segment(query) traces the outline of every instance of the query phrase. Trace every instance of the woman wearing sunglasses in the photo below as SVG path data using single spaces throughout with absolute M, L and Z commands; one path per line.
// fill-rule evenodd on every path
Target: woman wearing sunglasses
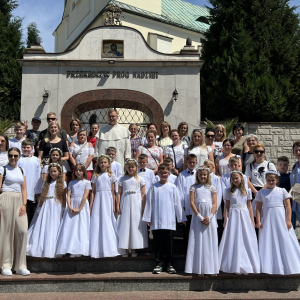
M 245 174 L 249 179 L 253 186 L 249 185 L 249 187 L 251 190 L 253 194 L 253 196 L 255 196 L 257 192 L 265 187 L 266 183 L 265 173 L 268 171 L 277 171 L 275 166 L 273 163 L 269 162 L 265 159 L 265 147 L 261 144 L 257 143 L 253 150 L 254 152 L 254 161 L 246 166 L 246 170 Z M 256 210 L 255 199 L 253 202 L 253 211 L 255 215 Z
M 0 209 L 1 213 L 0 230 L 0 260 L 1 274 L 5 276 L 12 276 L 12 270 L 13 265 L 17 275 L 29 275 L 30 273 L 27 269 L 26 257 L 27 235 L 28 224 L 26 212 L 27 199 L 26 178 L 26 172 L 16 165 L 20 157 L 20 150 L 14 147 L 8 150 L 8 163 L 5 167 L 0 167 L 0 188 L 2 188 L 2 193 L 0 197 Z
M 249 151 L 249 149 L 247 145 L 246 138 L 244 135 L 244 127 L 241 125 L 243 124 L 235 124 L 233 127 L 233 133 L 235 137 L 234 142 L 234 146 L 231 153 L 242 156 L 242 154 Z
M 184 165 L 183 169 L 187 169 L 187 156 L 192 153 L 196 155 L 197 157 L 197 165 L 194 167 L 196 168 L 200 166 L 203 166 L 204 161 L 207 159 L 212 159 L 210 160 L 214 161 L 212 148 L 204 143 L 204 139 L 203 134 L 201 129 L 194 129 L 192 133 L 191 140 L 188 148 L 185 149 L 184 161 Z
M 215 133 L 213 128 L 209 127 L 207 127 L 205 131 L 205 143 L 206 145 L 211 147 L 213 150 L 215 147 L 214 141 L 215 139 Z
M 8 140 L 7 136 L 1 135 L 0 136 L 0 167 L 2 167 L 8 164 L 8 144 Z

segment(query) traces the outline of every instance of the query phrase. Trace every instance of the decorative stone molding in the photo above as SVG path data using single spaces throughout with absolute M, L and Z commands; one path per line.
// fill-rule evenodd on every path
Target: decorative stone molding
M 114 108 L 114 101 L 118 101 L 120 108 L 127 108 L 141 111 L 148 115 L 153 122 L 159 126 L 164 119 L 164 113 L 159 103 L 152 97 L 144 93 L 136 91 L 120 89 L 104 89 L 100 90 L 94 90 L 80 93 L 73 96 L 67 100 L 62 109 L 61 114 L 61 128 L 69 132 L 69 125 L 72 119 L 79 116 L 86 111 L 103 108 Z

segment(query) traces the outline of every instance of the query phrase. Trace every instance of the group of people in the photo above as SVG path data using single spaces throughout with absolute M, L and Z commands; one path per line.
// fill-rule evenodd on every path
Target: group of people
M 173 237 L 179 223 L 183 223 L 183 238 L 187 246 L 185 273 L 216 276 L 220 271 L 238 274 L 261 273 L 286 275 L 300 273 L 300 249 L 292 224 L 292 209 L 295 219 L 300 219 L 300 205 L 294 201 L 288 192 L 295 183 L 300 183 L 300 141 L 293 144 L 293 153 L 297 161 L 291 174 L 288 173 L 289 161 L 286 156 L 278 157 L 277 168 L 267 157 L 264 147 L 255 135 L 244 136 L 244 127 L 237 123 L 233 129 L 234 139 L 227 139 L 224 125 L 218 125 L 214 128 L 195 129 L 189 137 L 187 122 L 180 123 L 177 129 L 172 130 L 169 123 L 163 121 L 159 135 L 156 124 L 149 124 L 145 137 L 139 137 L 137 124 L 130 124 L 129 131 L 118 123 L 118 112 L 112 108 L 108 113 L 109 124 L 99 130 L 98 124 L 91 124 L 89 133 L 83 129 L 79 119 L 72 120 L 69 134 L 60 129 L 55 113 L 47 113 L 48 126 L 47 130 L 39 131 L 41 119 L 32 118 L 32 129 L 27 131 L 26 124 L 20 122 L 15 125 L 15 138 L 8 140 L 6 136 L 0 134 L 0 187 L 2 191 L 0 198 L 0 265 L 2 275 L 11 276 L 13 265 L 17 274 L 30 275 L 26 262 L 26 256 L 54 258 L 67 255 L 71 257 L 90 256 L 94 258 L 138 255 L 137 249 L 148 248 L 149 232 L 153 237 L 155 260 L 154 274 L 160 274 L 164 266 L 169 274 L 176 274 L 173 264 Z

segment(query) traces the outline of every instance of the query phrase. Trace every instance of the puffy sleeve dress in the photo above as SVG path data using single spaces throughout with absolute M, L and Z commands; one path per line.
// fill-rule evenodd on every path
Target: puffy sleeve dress
M 185 273 L 204 274 L 219 274 L 218 249 L 218 240 L 216 216 L 214 216 L 208 226 L 201 223 L 193 212 L 192 217 L 189 235 L 188 246 L 185 269 Z M 197 184 L 199 185 L 192 185 L 190 191 L 195 192 L 195 205 L 199 213 L 204 217 L 210 216 L 212 208 L 212 194 L 217 192 L 215 186 Z
M 219 247 L 219 256 L 220 270 L 227 273 L 247 274 L 250 273 L 260 273 L 260 264 L 257 239 L 254 226 L 251 220 L 249 211 L 247 207 L 247 200 L 251 200 L 252 198 L 251 190 L 249 188 L 246 195 L 242 195 L 240 190 L 236 189 L 232 195 L 229 188 L 225 190 L 224 196 L 224 200 L 230 200 L 230 206 L 226 224 Z
M 90 222 L 90 214 L 89 203 L 87 199 L 82 209 L 79 213 L 73 214 L 71 213 L 70 208 L 67 209 L 62 220 L 58 235 L 56 255 L 64 255 L 68 253 L 74 255 L 80 255 L 89 256 L 89 244 Z M 69 183 L 68 190 L 71 191 L 71 206 L 73 209 L 77 209 L 80 207 L 84 193 L 86 189 L 91 190 L 91 184 L 89 180 L 84 179 L 82 180 L 74 180 Z
M 278 274 L 283 275 L 296 274 L 300 273 L 300 248 L 293 226 L 288 231 L 286 224 L 285 210 L 283 202 L 286 199 L 291 197 L 289 193 L 283 188 L 276 187 L 273 189 L 266 188 L 259 191 L 256 196 L 256 201 L 262 202 L 263 208 L 263 216 L 261 220 L 262 227 L 259 231 L 259 253 L 261 264 L 261 272 L 269 274 Z
M 119 248 L 124 249 L 142 249 L 148 247 L 148 243 L 147 226 L 146 222 L 142 222 L 142 208 L 141 187 L 145 186 L 145 179 L 139 176 L 138 180 L 134 177 L 125 176 L 120 179 L 119 184 L 123 190 L 120 205 L 121 214 L 118 219 L 119 239 Z

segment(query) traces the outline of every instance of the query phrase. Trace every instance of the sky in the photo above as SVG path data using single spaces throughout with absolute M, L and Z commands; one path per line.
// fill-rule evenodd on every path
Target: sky
M 13 11 L 14 16 L 18 16 L 23 18 L 23 37 L 25 41 L 27 34 L 26 28 L 29 23 L 33 22 L 37 23 L 37 26 L 40 31 L 40 35 L 42 39 L 42 45 L 46 52 L 54 52 L 54 38 L 52 34 L 61 21 L 64 7 L 64 0 L 18 0 L 19 6 L 16 10 Z M 205 0 L 185 0 L 188 2 L 198 5 L 202 6 L 209 5 L 209 2 Z M 290 0 L 290 5 L 296 6 L 300 4 L 300 0 Z M 300 13 L 300 7 L 298 7 L 297 12 Z

